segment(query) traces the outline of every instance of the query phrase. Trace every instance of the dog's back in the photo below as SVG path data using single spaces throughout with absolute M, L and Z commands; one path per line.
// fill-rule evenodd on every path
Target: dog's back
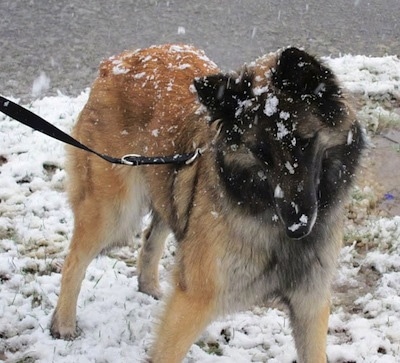
M 208 142 L 210 131 L 206 123 L 196 115 L 202 112 L 200 103 L 196 102 L 197 97 L 193 83 L 194 78 L 218 72 L 216 65 L 206 57 L 203 52 L 193 47 L 184 45 L 164 45 L 120 54 L 101 63 L 99 76 L 94 83 L 87 103 L 81 113 L 73 131 L 74 135 L 82 142 L 101 153 L 108 153 L 118 158 L 131 153 L 153 156 L 171 155 L 193 151 L 197 147 Z M 124 242 L 134 222 L 140 220 L 141 210 L 149 204 L 142 168 L 115 167 L 94 156 L 69 146 L 67 168 L 69 179 L 69 195 L 72 208 L 76 214 L 82 213 L 82 205 L 93 199 L 111 213 L 112 207 L 116 206 L 119 223 L 113 221 L 108 229 L 112 230 L 112 243 Z M 157 167 L 157 184 L 166 180 L 167 167 Z M 95 225 L 102 225 L 98 205 L 92 209 L 99 221 Z M 107 239 L 103 247 L 111 242 Z M 154 188 L 161 188 L 156 184 Z

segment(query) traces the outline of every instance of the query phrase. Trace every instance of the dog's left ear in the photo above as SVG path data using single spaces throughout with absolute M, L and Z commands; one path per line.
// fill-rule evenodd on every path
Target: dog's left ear
M 245 71 L 239 76 L 235 76 L 226 74 L 217 74 L 194 79 L 194 85 L 198 94 L 199 101 L 207 108 L 211 116 L 211 122 L 220 119 L 234 118 L 239 108 L 243 102 L 253 97 L 252 90 L 252 75 Z

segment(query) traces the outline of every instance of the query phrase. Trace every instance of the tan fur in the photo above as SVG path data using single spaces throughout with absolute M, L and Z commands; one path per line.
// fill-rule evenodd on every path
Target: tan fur
M 145 234 L 139 260 L 139 290 L 160 298 L 157 266 L 167 234 L 172 230 L 179 240 L 177 256 L 172 285 L 174 289 L 167 302 L 151 353 L 153 363 L 172 363 L 181 361 L 192 344 L 202 331 L 217 315 L 230 311 L 230 304 L 238 307 L 247 305 L 246 280 L 241 287 L 241 276 L 262 270 L 270 257 L 265 252 L 265 246 L 275 238 L 274 234 L 249 217 L 243 216 L 227 203 L 215 166 L 212 142 L 218 131 L 207 124 L 207 116 L 201 109 L 192 86 L 193 78 L 219 72 L 218 68 L 197 49 L 186 46 L 166 45 L 122 54 L 103 62 L 98 79 L 94 82 L 89 99 L 73 131 L 75 137 L 97 151 L 118 157 L 132 153 L 154 156 L 191 152 L 197 147 L 207 148 L 203 156 L 193 164 L 176 169 L 170 166 L 113 166 L 95 156 L 76 149 L 68 148 L 69 197 L 75 217 L 75 227 L 69 253 L 63 269 L 60 297 L 52 320 L 51 331 L 54 336 L 70 339 L 76 335 L 76 305 L 81 283 L 88 265 L 94 257 L 109 245 L 125 242 L 148 209 L 154 210 L 153 222 Z M 326 361 L 325 352 L 327 325 L 329 313 L 329 288 L 322 277 L 315 289 L 326 298 L 314 300 L 311 312 L 309 301 L 302 295 L 292 297 L 298 304 L 298 325 L 293 328 L 300 362 L 322 363 Z M 263 79 L 276 62 L 276 55 L 270 55 L 249 66 Z M 326 252 L 327 256 L 337 254 L 341 240 L 334 230 L 332 249 Z M 250 303 L 257 300 L 254 286 Z M 258 78 L 256 86 L 266 86 Z

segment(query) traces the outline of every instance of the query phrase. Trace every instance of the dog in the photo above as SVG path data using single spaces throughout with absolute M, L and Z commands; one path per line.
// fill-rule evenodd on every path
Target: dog
M 69 200 L 74 213 L 75 225 L 68 255 L 63 266 L 60 296 L 51 323 L 51 334 L 56 338 L 73 339 L 76 335 L 76 306 L 82 280 L 91 260 L 109 246 L 127 242 L 143 217 L 150 210 L 153 218 L 144 235 L 138 263 L 138 289 L 156 298 L 161 298 L 158 276 L 158 264 L 163 252 L 165 238 L 172 232 L 177 242 L 176 261 L 172 275 L 173 292 L 168 296 L 149 356 L 150 363 L 180 362 L 200 334 L 216 317 L 258 304 L 281 303 L 288 309 L 299 363 L 326 362 L 326 344 L 330 306 L 330 287 L 342 241 L 343 207 L 358 168 L 365 144 L 364 132 L 334 74 L 327 66 L 305 51 L 291 47 L 260 57 L 237 72 L 223 73 L 202 51 L 187 45 L 168 44 L 124 53 L 104 61 L 73 131 L 75 137 L 95 150 L 119 156 L 134 153 L 150 156 L 184 154 L 200 148 L 203 154 L 189 165 L 113 166 L 96 156 L 74 148 L 68 148 Z

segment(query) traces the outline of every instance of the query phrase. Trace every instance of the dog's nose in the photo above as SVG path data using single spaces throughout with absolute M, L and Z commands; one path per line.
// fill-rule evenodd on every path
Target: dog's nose
M 290 225 L 286 225 L 286 233 L 289 238 L 294 239 L 300 239 L 305 237 L 311 232 L 312 228 L 312 227 L 309 223 L 300 221 L 293 223 Z

